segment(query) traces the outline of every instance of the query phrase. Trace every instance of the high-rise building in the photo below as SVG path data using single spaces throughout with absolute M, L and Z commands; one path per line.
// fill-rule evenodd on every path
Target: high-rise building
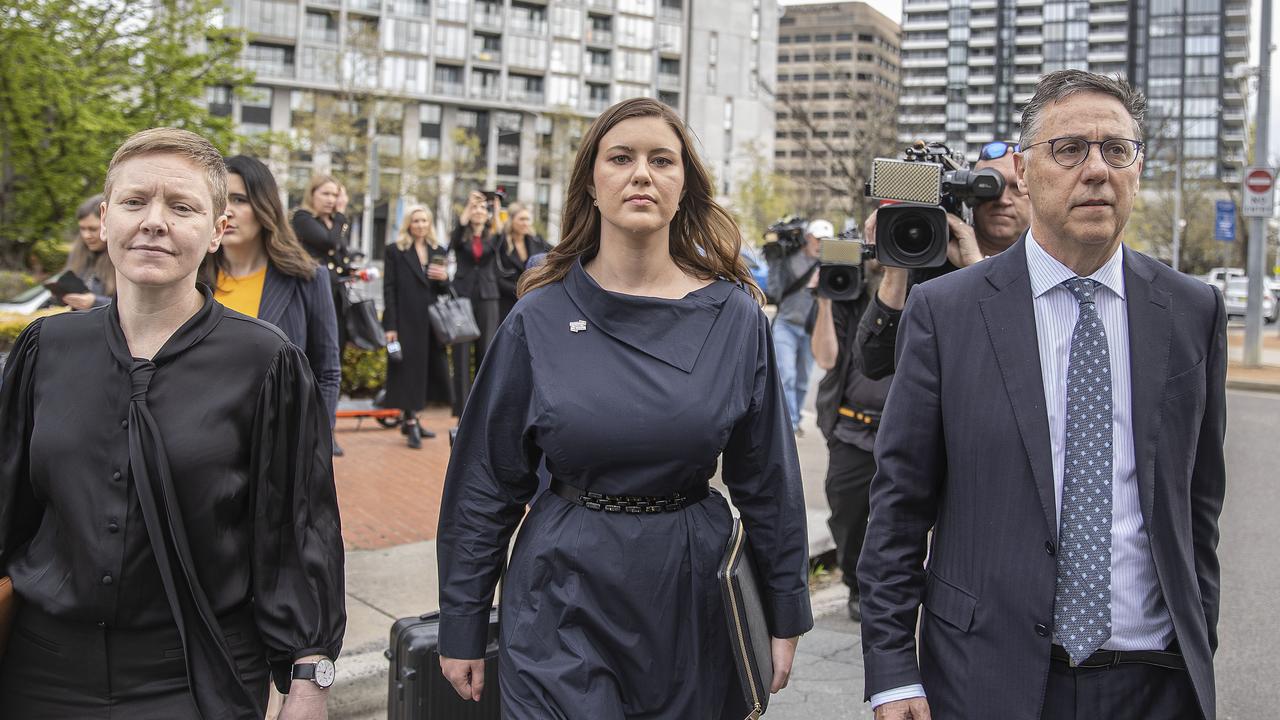
M 966 151 L 992 139 L 1016 139 L 1022 107 L 1031 96 L 1038 76 L 1049 71 L 1070 67 L 1108 74 L 1120 73 L 1146 92 L 1149 99 L 1147 173 L 1160 173 L 1177 162 L 1179 146 L 1187 175 L 1238 182 L 1244 161 L 1245 111 L 1236 68 L 1248 58 L 1249 10 L 1248 0 L 905 0 L 903 27 L 903 89 L 899 112 L 899 138 L 907 142 L 918 138 L 944 141 L 954 150 Z
M 295 200 L 312 172 L 333 171 L 360 187 L 352 196 L 354 216 L 366 218 L 362 244 L 375 257 L 393 234 L 405 205 L 415 200 L 435 208 L 440 228 L 448 227 L 470 189 L 504 187 L 510 199 L 530 204 L 552 240 L 558 239 L 560 207 L 577 141 L 593 117 L 616 101 L 639 96 L 655 97 L 680 111 L 702 142 L 703 159 L 721 180 L 719 191 L 728 195 L 735 177 L 734 135 L 772 132 L 772 109 L 758 91 L 755 71 L 771 73 L 776 0 L 244 0 L 227 0 L 226 24 L 250 32 L 241 63 L 256 73 L 255 85 L 238 97 L 216 90 L 209 99 L 216 111 L 233 114 L 242 133 L 262 135 L 276 169 Z M 361 214 L 367 189 L 371 211 Z
M 874 156 L 896 156 L 900 150 L 893 130 L 900 85 L 900 26 L 862 1 L 787 6 L 779 24 L 776 87 L 775 169 L 791 177 L 796 191 L 795 212 L 846 217 L 863 213 L 854 211 L 863 201 L 862 187 Z

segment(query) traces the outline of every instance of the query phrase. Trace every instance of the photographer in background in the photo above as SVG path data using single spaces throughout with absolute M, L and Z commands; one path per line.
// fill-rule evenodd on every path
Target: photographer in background
M 887 266 L 874 301 L 870 303 L 859 324 L 856 343 L 861 349 L 863 369 L 869 379 L 885 378 L 893 373 L 897 326 L 910 286 L 1000 253 L 1014 244 L 1030 227 L 1031 208 L 1030 199 L 1018 183 L 1013 164 L 1013 153 L 1018 151 L 1018 144 L 996 140 L 983 146 L 974 169 L 995 168 L 1005 179 L 1005 189 L 998 198 L 977 205 L 974 210 L 974 226 L 970 226 L 954 215 L 947 215 L 950 238 L 947 250 L 948 263 L 941 268 L 913 271 Z M 872 213 L 865 224 L 864 233 L 869 242 L 874 242 L 876 229 L 876 213 Z
M 834 229 L 830 222 L 819 219 L 809 223 L 804 231 L 802 243 L 781 234 L 779 240 L 766 244 L 766 255 L 769 265 L 769 299 L 777 305 L 777 311 L 772 327 L 779 374 L 793 430 L 797 435 L 803 434 L 800 427 L 802 409 L 813 359 L 807 327 L 814 305 L 814 297 L 807 287 L 817 270 L 820 242 L 834 236 Z
M 812 351 L 817 365 L 827 371 L 818 388 L 816 401 L 818 425 L 827 441 L 829 456 L 825 490 L 831 513 L 828 524 L 836 545 L 837 561 L 850 592 L 847 607 L 848 617 L 855 622 L 861 621 L 856 569 L 868 521 L 870 483 L 876 471 L 873 449 L 880 418 L 893 375 L 874 380 L 863 374 L 861 353 L 856 351 L 855 340 L 859 321 L 874 297 L 885 269 L 876 260 L 867 260 L 862 267 L 864 282 L 861 292 L 852 300 L 834 300 L 824 294 L 820 285 L 815 288 L 817 313 L 812 335 Z

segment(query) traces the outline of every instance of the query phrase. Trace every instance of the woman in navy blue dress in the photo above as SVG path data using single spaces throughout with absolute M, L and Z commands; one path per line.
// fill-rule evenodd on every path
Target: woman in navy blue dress
M 483 690 L 483 655 L 489 610 L 510 536 L 524 518 L 503 586 L 499 675 L 506 720 L 684 718 L 740 718 L 747 714 L 738 684 L 716 573 L 733 522 L 727 501 L 708 485 L 723 454 L 723 478 L 755 548 L 771 631 L 775 693 L 787 683 L 798 636 L 813 626 L 807 590 L 806 522 L 797 458 L 758 288 L 739 258 L 740 232 L 729 215 L 713 201 L 713 187 L 682 122 L 668 106 L 643 97 L 616 105 L 596 119 L 578 152 L 566 202 L 564 240 L 521 279 L 522 298 L 495 336 L 463 416 L 446 481 L 439 531 L 442 671 L 463 698 L 479 699 Z M 538 487 L 537 468 L 544 458 L 553 482 L 525 518 L 525 508 Z M 641 512 L 611 512 L 627 504 L 641 506 Z

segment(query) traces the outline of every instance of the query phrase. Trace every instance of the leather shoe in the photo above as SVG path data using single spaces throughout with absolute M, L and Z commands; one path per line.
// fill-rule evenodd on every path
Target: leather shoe
M 408 446 L 412 449 L 422 449 L 420 427 L 415 423 L 408 426 L 407 436 L 408 440 Z
M 847 613 L 850 620 L 856 623 L 861 623 L 860 601 L 859 597 L 855 595 L 851 595 L 847 603 Z
M 437 433 L 419 425 L 421 437 L 425 439 L 433 439 L 437 437 Z

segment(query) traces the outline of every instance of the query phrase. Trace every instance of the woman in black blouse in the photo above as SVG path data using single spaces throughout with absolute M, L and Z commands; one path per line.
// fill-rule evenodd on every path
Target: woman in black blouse
M 431 212 L 425 207 L 415 206 L 406 213 L 404 224 L 395 243 L 386 252 L 383 286 L 384 298 L 383 325 L 388 343 L 399 341 L 401 348 L 401 359 L 392 359 L 388 362 L 385 407 L 401 409 L 402 429 L 411 448 L 420 449 L 422 437 L 433 438 L 436 434 L 420 426 L 416 413 L 427 405 L 430 378 L 434 371 L 444 370 L 437 362 L 444 355 L 433 335 L 428 313 L 438 296 L 448 293 L 447 252 L 437 241 Z
M 514 306 L 517 299 L 517 285 L 526 268 L 529 258 L 549 251 L 551 247 L 547 242 L 533 232 L 533 222 L 531 210 L 521 203 L 514 203 L 508 207 L 508 223 L 499 238 L 499 249 L 501 253 L 499 258 L 500 320 L 505 318 Z
M 476 342 L 455 346 L 453 350 L 455 382 L 454 390 L 455 414 L 460 415 L 470 390 L 472 380 L 478 369 L 500 323 L 500 296 L 497 261 L 498 247 L 495 220 L 483 192 L 472 191 L 469 196 L 468 203 L 450 237 L 449 251 L 455 256 L 456 268 L 453 286 L 458 295 L 470 300 L 481 336 Z
M 347 338 L 344 320 L 348 303 L 342 283 L 351 273 L 354 256 L 349 246 L 350 226 L 347 216 L 339 209 L 343 189 L 336 179 L 327 175 L 315 175 L 309 182 L 303 195 L 302 206 L 293 212 L 291 223 L 295 235 L 307 252 L 329 271 L 338 331 L 339 355 L 345 346 Z
M 18 338 L 0 387 L 0 573 L 9 574 L 21 604 L 0 670 L 0 691 L 6 720 L 33 718 L 263 718 L 269 677 L 288 696 L 281 719 L 321 720 L 345 625 L 342 545 L 330 457 L 328 417 L 303 354 L 272 326 L 222 307 L 196 279 L 203 257 L 217 249 L 226 225 L 227 172 L 217 148 L 188 131 L 162 128 L 137 133 L 118 149 L 108 170 L 102 230 L 117 271 L 117 301 L 105 308 L 38 319 Z

